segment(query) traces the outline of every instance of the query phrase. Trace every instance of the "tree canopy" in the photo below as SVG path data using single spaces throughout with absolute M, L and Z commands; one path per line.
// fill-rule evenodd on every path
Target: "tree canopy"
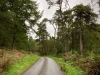
M 27 44 L 28 38 L 27 34 L 29 34 L 29 30 L 33 28 L 32 27 L 36 24 L 40 17 L 40 12 L 38 10 L 38 6 L 36 2 L 35 1 L 27 0 L 15 0 L 17 1 L 11 0 L 3 0 L 1 1 L 0 2 L 0 30 L 1 28 L 0 33 L 0 47 L 4 47 L 4 46 L 9 48 L 13 48 L 14 49 L 19 48 L 19 49 L 23 47 L 24 49 L 23 45 L 24 46 L 26 42 Z M 25 23 L 28 22 L 28 25 Z

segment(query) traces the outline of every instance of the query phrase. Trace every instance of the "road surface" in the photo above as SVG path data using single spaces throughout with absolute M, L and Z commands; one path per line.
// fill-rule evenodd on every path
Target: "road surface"
M 61 69 L 58 65 L 53 59 L 45 57 L 46 58 L 43 57 L 41 58 L 32 66 L 26 71 L 21 75 L 64 75 L 62 71 L 61 70 Z

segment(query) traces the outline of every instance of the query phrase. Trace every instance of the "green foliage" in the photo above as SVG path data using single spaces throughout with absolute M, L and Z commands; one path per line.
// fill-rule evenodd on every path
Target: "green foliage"
M 36 41 L 31 37 L 29 37 L 28 43 L 28 47 L 25 49 L 32 52 L 37 52 L 38 50 L 38 45 Z
M 77 6 L 73 7 L 72 12 L 73 10 L 73 19 L 74 17 L 72 28 L 73 26 L 73 30 L 75 27 L 75 32 L 76 30 L 78 34 L 74 34 L 79 36 L 75 39 L 77 40 L 78 39 L 80 40 L 76 42 L 79 42 L 79 47 L 81 54 L 83 53 L 84 45 L 87 45 L 87 43 L 84 44 L 85 40 L 86 41 L 88 40 L 84 37 L 89 35 L 88 33 L 87 35 L 88 32 L 91 33 L 90 32 L 88 28 L 87 30 L 88 25 L 90 28 L 92 24 L 96 22 L 96 18 L 98 17 L 97 14 L 95 14 L 89 5 L 84 6 L 83 4 L 78 4 L 80 5 L 75 5 Z M 86 33 L 85 30 L 86 31 L 89 31 Z
M 68 61 L 65 63 L 62 58 L 51 57 L 53 58 L 59 63 L 62 69 L 65 73 L 67 75 L 82 75 L 82 71 L 79 67 L 71 65 L 74 63 L 70 61 Z
M 48 49 L 49 53 L 47 54 L 53 55 L 51 54 L 55 55 L 57 52 L 57 50 L 55 46 L 55 42 L 56 42 L 54 38 L 50 38 L 48 41 L 48 46 L 49 48 Z
M 36 60 L 39 59 L 39 56 L 35 55 L 28 55 L 26 56 L 22 59 L 13 64 L 14 65 L 9 66 L 9 70 L 3 73 L 2 75 L 19 75 L 23 72 L 34 63 L 35 63 Z
M 48 37 L 49 35 L 46 29 L 46 25 L 47 19 L 45 18 L 42 20 L 43 21 L 38 24 L 38 28 L 36 33 L 38 38 L 37 37 L 37 41 L 39 44 L 39 48 L 40 52 L 42 55 L 46 55 L 47 53 L 47 47 L 48 49 L 47 45 L 48 47 L 47 43 Z
M 9 0 L 2 0 L 4 1 L 0 1 L 0 30 L 1 28 L 0 33 L 0 48 L 5 47 L 13 49 L 24 49 L 22 48 L 27 47 L 26 44 L 27 46 L 26 42 L 27 44 L 28 38 L 27 33 L 31 30 L 29 29 L 33 29 L 31 28 L 36 24 L 40 17 L 40 14 L 38 10 L 38 6 L 35 1 L 27 0 L 15 0 L 17 1 Z M 26 24 L 27 21 L 29 25 Z M 35 18 L 32 18 L 33 17 Z
M 78 53 L 83 54 L 85 53 L 87 49 L 91 51 L 93 48 L 94 50 L 99 48 L 100 36 L 99 31 L 100 27 L 99 24 L 96 23 L 98 15 L 97 14 L 93 12 L 92 8 L 88 5 L 78 4 L 80 5 L 77 5 L 71 9 L 70 10 L 66 10 L 62 11 L 61 10 L 60 8 L 56 10 L 56 11 L 53 18 L 52 19 L 52 23 L 57 26 L 54 26 L 58 28 L 56 30 L 57 34 L 56 43 L 56 48 L 58 53 L 67 52 L 72 50 L 76 50 Z M 47 0 L 48 3 L 52 2 L 54 3 L 53 1 L 49 0 Z M 52 5 L 51 3 L 50 5 Z M 93 40 L 95 41 L 92 41 Z
M 61 42 L 60 44 L 57 40 L 56 43 L 57 54 L 64 52 L 63 51 L 63 46 Z
M 63 59 L 67 64 L 69 61 L 72 62 L 74 62 L 70 64 L 74 66 L 78 66 L 84 71 L 81 73 L 88 75 L 99 75 L 100 73 L 100 64 L 99 66 L 100 60 L 100 54 L 96 54 L 92 52 L 89 52 L 84 56 L 79 55 L 77 52 L 69 52 L 65 54 L 64 53 Z

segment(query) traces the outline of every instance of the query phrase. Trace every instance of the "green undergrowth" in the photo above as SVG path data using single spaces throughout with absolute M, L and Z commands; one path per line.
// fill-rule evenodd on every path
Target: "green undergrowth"
M 1 75 L 21 75 L 22 71 L 23 72 L 33 64 L 39 59 L 39 56 L 31 54 L 32 55 L 28 55 L 28 53 L 24 58 L 16 62 L 10 66 L 9 65 L 8 71 L 5 72 Z
M 67 75 L 83 75 L 82 72 L 82 71 L 79 67 L 71 65 L 74 63 L 72 61 L 68 61 L 65 63 L 62 58 L 52 57 L 50 58 L 52 58 L 58 62 L 61 67 L 61 68 L 65 73 Z

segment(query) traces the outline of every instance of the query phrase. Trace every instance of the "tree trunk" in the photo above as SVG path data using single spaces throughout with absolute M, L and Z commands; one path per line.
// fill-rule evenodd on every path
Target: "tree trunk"
M 61 0 L 60 9 L 60 14 L 61 22 L 62 28 L 61 26 L 62 30 L 61 28 L 62 32 L 61 35 L 62 33 L 62 42 L 64 49 L 63 47 L 64 51 L 63 49 L 64 54 L 66 51 L 66 47 L 65 34 L 65 27 L 66 27 L 64 22 L 63 21 L 62 7 L 62 2 Z
M 83 54 L 83 46 L 82 35 L 82 29 L 80 25 L 80 51 L 82 56 Z

